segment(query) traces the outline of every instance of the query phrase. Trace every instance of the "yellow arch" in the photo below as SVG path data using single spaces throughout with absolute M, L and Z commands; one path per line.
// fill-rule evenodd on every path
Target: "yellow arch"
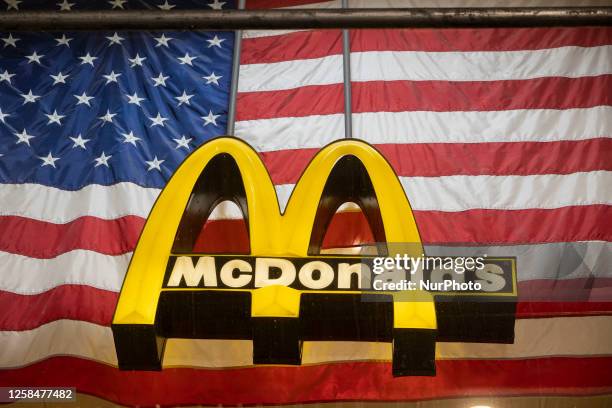
M 176 232 L 196 181 L 206 166 L 215 156 L 225 153 L 231 155 L 237 164 L 243 180 L 247 200 L 251 255 L 256 256 L 294 256 L 307 257 L 312 228 L 320 198 L 329 175 L 337 161 L 348 154 L 358 158 L 367 170 L 377 196 L 386 236 L 388 242 L 408 242 L 418 244 L 417 256 L 422 253 L 420 236 L 409 204 L 399 180 L 390 165 L 380 153 L 367 143 L 355 140 L 343 140 L 332 143 L 321 150 L 309 164 L 295 187 L 284 215 L 280 214 L 276 193 L 268 173 L 258 154 L 246 143 L 236 138 L 222 137 L 208 142 L 192 153 L 179 167 L 161 193 L 152 209 L 142 233 L 128 269 L 113 320 L 113 324 L 154 324 L 159 296 L 162 286 L 168 256 L 171 252 Z M 435 327 L 435 313 L 432 303 L 427 306 L 428 321 Z
M 273 251 L 282 244 L 269 231 L 279 231 L 280 217 L 276 193 L 267 171 L 258 155 L 251 147 L 235 138 L 218 138 L 212 140 L 193 152 L 178 168 L 158 197 L 150 213 L 134 253 L 125 278 L 116 310 L 113 323 L 118 324 L 154 324 L 159 294 L 162 286 L 166 265 L 180 221 L 196 181 L 208 163 L 217 155 L 226 153 L 232 156 L 238 165 L 242 176 L 248 204 L 250 234 L 257 239 L 251 239 L 251 248 L 254 253 L 263 253 L 267 250 Z
M 292 237 L 287 248 L 288 255 L 301 256 L 307 256 L 312 228 L 320 198 L 327 180 L 335 164 L 343 157 L 349 155 L 357 157 L 365 167 L 372 182 L 378 201 L 385 231 L 387 242 L 404 243 L 415 243 L 419 246 L 417 255 L 422 255 L 421 241 L 411 208 L 398 178 L 391 166 L 383 156 L 375 149 L 365 142 L 356 140 L 341 140 L 328 145 L 318 152 L 309 164 L 296 185 L 288 203 L 282 220 L 284 229 L 282 237 Z

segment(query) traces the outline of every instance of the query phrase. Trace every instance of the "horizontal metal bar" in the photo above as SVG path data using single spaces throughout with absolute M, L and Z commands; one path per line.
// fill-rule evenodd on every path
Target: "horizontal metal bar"
M 167 11 L 153 10 L 89 11 L 60 12 L 48 11 L 0 12 L 0 31 L 16 31 L 39 30 L 53 31 L 76 30 L 186 30 L 288 29 L 339 28 L 385 28 L 504 27 L 557 26 L 612 25 L 612 7 L 542 7 L 536 8 L 525 7 L 521 8 L 427 8 L 379 9 L 302 9 L 280 10 L 174 10 Z

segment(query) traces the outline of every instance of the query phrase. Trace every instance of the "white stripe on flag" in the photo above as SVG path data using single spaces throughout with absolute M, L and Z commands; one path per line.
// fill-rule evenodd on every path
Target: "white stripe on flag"
M 527 79 L 554 76 L 571 77 L 592 76 L 612 73 L 612 62 L 610 58 L 612 46 L 582 47 L 570 46 L 550 49 L 519 51 L 439 52 L 391 51 L 351 52 L 351 77 L 353 82 L 401 80 L 487 81 Z M 271 63 L 241 65 L 241 75 L 239 85 L 239 92 L 250 92 L 292 89 L 304 86 L 322 85 L 342 83 L 342 55 L 332 55 L 327 57 L 299 60 L 293 60 Z
M 514 344 L 491 344 L 437 343 L 437 359 L 494 359 L 531 358 L 549 356 L 593 356 L 612 355 L 612 316 L 592 316 L 588 317 L 573 317 L 526 319 L 517 320 L 515 329 L 516 335 Z M 56 355 L 80 357 L 116 366 L 117 362 L 111 328 L 81 321 L 59 320 L 28 331 L 0 331 L 0 367 L 4 368 L 24 366 Z M 164 367 L 185 366 L 208 368 L 234 367 L 251 365 L 252 342 L 246 341 L 176 340 L 170 339 L 166 347 L 164 357 Z M 303 353 L 303 364 L 353 360 L 391 360 L 391 345 L 349 342 L 306 342 Z
M 0 209 L 0 216 L 19 216 L 54 223 L 66 223 L 83 216 L 92 216 L 104 219 L 115 219 L 123 216 L 132 215 L 143 217 L 147 217 L 152 206 L 161 190 L 156 188 L 147 188 L 128 182 L 122 182 L 109 186 L 91 184 L 79 190 L 72 191 L 36 184 L 3 184 L 0 190 L 0 201 L 3 205 Z
M 567 206 L 605 204 L 612 205 L 612 189 L 602 189 L 602 185 L 612 185 L 612 172 L 604 171 L 593 171 L 559 175 L 555 174 L 520 176 L 490 176 L 486 175 L 472 176 L 412 177 L 399 177 L 413 210 L 432 211 L 464 211 L 472 209 L 491 209 L 506 210 L 529 209 L 551 209 Z M 283 212 L 293 189 L 294 184 L 275 185 L 280 206 Z
M 380 51 L 351 53 L 351 74 L 353 82 L 407 80 L 474 81 L 492 81 L 526 79 L 557 76 L 570 77 L 594 76 L 612 73 L 612 46 L 582 47 L 569 46 L 557 48 L 525 51 L 451 52 Z M 309 62 L 301 61 L 303 70 L 308 69 Z
M 38 259 L 0 251 L 0 290 L 19 294 L 32 295 L 41 293 L 61 285 L 73 284 L 78 285 L 85 285 L 100 289 L 116 292 L 120 291 L 123 281 L 132 253 L 128 253 L 116 256 L 107 255 L 85 250 L 74 250 L 50 259 Z
M 106 255 L 84 250 L 74 250 L 50 259 L 37 259 L 0 251 L 0 290 L 25 295 L 35 295 L 59 286 L 69 284 L 84 285 L 119 293 L 132 253 L 115 256 Z M 517 270 L 519 282 L 545 279 L 558 280 L 588 278 L 612 278 L 612 243 L 596 241 L 580 242 L 497 246 L 446 246 L 426 245 L 425 250 L 428 255 L 439 255 L 478 256 L 484 254 L 491 256 L 517 256 Z
M 473 209 L 548 209 L 579 205 L 612 204 L 612 190 L 599 187 L 612 184 L 612 171 L 592 171 L 575 173 L 516 176 L 512 175 L 496 176 L 483 175 L 473 176 L 460 175 L 436 177 L 399 177 L 414 210 L 434 211 L 463 211 Z M 93 216 L 105 219 L 113 219 L 128 215 L 147 217 L 159 190 L 143 188 L 131 183 L 121 183 L 114 186 L 106 187 L 93 185 L 77 191 L 69 191 L 38 185 L 17 184 L 4 186 L 0 191 L 0 198 L 11 204 L 3 209 L 5 215 L 20 216 L 53 223 L 65 223 L 83 216 Z M 282 212 L 295 184 L 275 185 Z M 18 201 L 32 203 L 24 206 L 18 205 Z
M 475 143 L 498 142 L 543 142 L 565 140 L 583 140 L 602 137 L 612 137 L 612 106 L 598 106 L 591 108 L 580 108 L 563 110 L 551 109 L 529 109 L 494 111 L 441 112 L 416 111 L 406 112 L 382 112 L 353 114 L 354 136 L 373 144 L 407 143 Z M 287 149 L 320 148 L 332 141 L 343 137 L 343 114 L 336 114 L 241 121 L 236 124 L 236 134 L 260 151 L 275 151 Z

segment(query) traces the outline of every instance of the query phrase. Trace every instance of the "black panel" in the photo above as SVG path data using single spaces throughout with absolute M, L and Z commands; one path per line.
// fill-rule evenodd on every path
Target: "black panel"
M 127 324 L 129 325 L 112 325 L 112 329 L 119 366 L 120 370 L 143 370 L 156 371 L 161 370 L 161 360 L 165 339 L 157 336 L 153 325 Z
M 157 312 L 156 323 L 158 334 L 170 338 L 231 339 L 251 339 L 251 296 L 250 292 L 226 291 L 167 291 L 161 293 Z
M 393 329 L 393 357 L 392 368 L 393 376 L 435 376 L 436 372 L 435 359 L 436 330 L 430 329 Z
M 377 243 L 385 243 L 386 239 L 384 228 L 376 194 L 367 170 L 360 160 L 352 155 L 347 155 L 338 160 L 331 171 L 324 187 L 314 221 L 311 236 L 308 253 L 312 255 L 319 254 L 325 234 L 330 223 L 339 206 L 347 202 L 354 202 L 359 205 L 368 221 L 374 238 Z M 387 254 L 386 246 L 381 244 L 378 249 L 380 255 Z
M 300 309 L 301 334 L 304 341 L 322 341 L 326 340 L 347 341 L 391 341 L 393 325 L 393 309 L 392 296 L 377 294 L 356 294 L 352 295 L 303 293 L 301 296 Z
M 228 200 L 235 202 L 241 210 L 248 230 L 249 226 L 247 201 L 242 178 L 239 168 L 231 155 L 223 153 L 212 158 L 204 169 L 196 182 L 178 228 L 172 251 L 174 253 L 191 253 L 198 236 L 210 214 L 217 204 L 223 201 Z
M 512 344 L 514 340 L 514 329 L 516 309 L 515 297 L 508 301 L 500 300 L 500 297 L 491 299 L 467 297 L 435 296 L 435 302 L 438 327 L 438 341 L 498 343 Z
M 299 335 L 299 318 L 272 317 L 252 317 L 253 337 L 253 364 L 282 364 L 297 365 L 301 364 L 301 360 L 302 342 Z

